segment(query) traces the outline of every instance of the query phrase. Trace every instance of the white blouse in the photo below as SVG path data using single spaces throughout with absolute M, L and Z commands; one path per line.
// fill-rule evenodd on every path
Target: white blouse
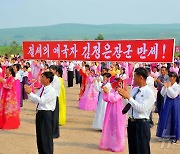
M 102 93 L 103 91 L 102 86 L 102 82 L 98 82 L 97 79 L 94 84 L 95 88 L 95 90 Z M 105 87 L 110 91 L 112 88 L 110 83 L 108 82 L 103 86 Z
M 163 86 L 161 91 L 161 95 L 164 97 L 166 95 L 171 98 L 173 99 L 177 97 L 180 93 L 180 85 L 175 82 L 172 86 L 167 88 Z
M 15 76 L 15 80 L 20 80 L 21 78 L 20 74 L 17 72 Z

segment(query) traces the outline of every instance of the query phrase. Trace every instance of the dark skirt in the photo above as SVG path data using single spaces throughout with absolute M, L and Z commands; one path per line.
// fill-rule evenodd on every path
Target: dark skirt
M 173 138 L 179 140 L 180 140 L 180 97 L 179 95 L 174 99 L 170 99 L 172 98 L 167 97 L 164 105 L 162 108 L 160 115 L 157 129 L 157 133 L 156 136 L 164 138 Z
M 20 107 L 23 107 L 23 88 L 24 90 L 23 86 L 23 82 L 20 82 L 20 94 L 21 92 L 20 97 Z
M 52 131 L 53 133 L 52 134 L 53 138 L 58 138 L 60 136 L 59 129 L 59 103 L 58 96 L 56 100 L 56 105 L 55 109 L 52 113 Z
M 22 84 L 23 82 L 22 92 L 23 100 L 29 99 L 28 98 L 28 96 L 26 92 L 25 93 L 24 85 L 28 84 L 28 77 L 27 76 L 23 77 L 23 79 Z

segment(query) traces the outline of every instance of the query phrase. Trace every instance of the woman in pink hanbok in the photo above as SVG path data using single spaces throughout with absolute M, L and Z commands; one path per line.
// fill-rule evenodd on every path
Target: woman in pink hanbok
M 90 69 L 95 71 L 96 74 L 97 72 L 97 67 L 96 62 L 92 62 L 92 64 L 90 68 Z
M 32 82 L 34 82 L 34 87 L 36 88 L 40 88 L 41 86 L 40 80 L 41 72 L 42 71 L 40 62 L 36 61 L 33 61 L 31 65 L 31 69 L 32 75 L 33 77 Z
M 13 68 L 8 66 L 6 69 L 6 78 L 0 78 L 0 82 L 3 84 L 3 89 L 2 96 L 0 102 L 0 129 L 15 129 L 19 127 L 20 123 L 19 112 L 17 102 L 17 97 L 15 87 L 14 81 L 15 82 L 14 78 L 15 74 L 13 70 Z
M 128 83 L 126 84 L 131 85 L 132 85 L 133 75 L 133 68 L 134 70 L 133 64 L 134 63 L 130 62 L 128 64 L 128 74 L 129 72 L 128 77 L 129 75 Z
M 88 86 L 87 84 L 85 91 L 79 101 L 79 108 L 83 110 L 95 111 L 97 107 L 98 97 L 99 92 L 96 91 L 94 86 L 95 74 L 94 70 L 91 70 L 91 75 L 87 77 Z
M 67 63 L 65 62 L 63 62 L 62 66 L 63 66 L 62 70 L 63 68 L 63 77 L 62 75 L 63 80 L 67 81 Z
M 101 150 L 108 150 L 114 152 L 120 152 L 124 151 L 125 147 L 126 131 L 126 126 L 125 128 L 126 122 L 126 116 L 122 114 L 122 110 L 124 106 L 123 104 L 122 97 L 118 94 L 117 90 L 119 85 L 118 83 L 117 86 L 112 85 L 112 89 L 113 88 L 110 92 L 105 86 L 103 89 L 104 93 L 103 94 L 103 98 L 107 103 L 106 111 L 103 125 L 102 134 L 100 142 L 99 147 Z M 116 84 L 115 82 L 112 84 Z
M 31 66 L 29 62 L 26 62 L 27 67 L 28 65 L 28 71 L 27 69 L 28 75 L 28 84 L 31 85 L 32 91 L 34 94 L 34 88 L 33 77 L 31 69 Z

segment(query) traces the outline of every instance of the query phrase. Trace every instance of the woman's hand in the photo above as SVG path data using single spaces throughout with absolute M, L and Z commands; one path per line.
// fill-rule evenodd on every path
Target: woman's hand
M 171 83 L 169 82 L 164 82 L 164 87 L 168 88 L 171 87 Z
M 128 99 L 129 101 L 130 97 L 131 97 L 129 92 L 121 88 L 120 89 L 119 87 L 118 92 L 124 99 Z
M 28 94 L 30 94 L 32 92 L 32 88 L 30 86 L 26 85 L 24 85 L 25 92 Z
M 109 93 L 109 91 L 107 87 L 102 87 L 103 91 L 107 94 Z
M 4 79 L 1 77 L 0 76 L 0 81 L 1 83 L 4 82 Z

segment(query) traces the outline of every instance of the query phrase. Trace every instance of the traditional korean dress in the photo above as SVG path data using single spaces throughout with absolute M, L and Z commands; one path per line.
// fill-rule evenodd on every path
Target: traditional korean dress
M 103 122 L 104 122 L 104 118 L 106 110 L 107 102 L 104 101 L 102 97 L 102 92 L 103 94 L 102 88 L 103 86 L 107 87 L 109 91 L 112 89 L 111 86 L 112 85 L 108 82 L 104 84 L 100 82 L 97 82 L 96 80 L 95 85 L 95 89 L 99 92 L 98 103 L 96 111 L 96 113 L 93 123 L 92 128 L 96 130 L 102 130 Z
M 14 83 L 15 81 L 13 76 L 9 76 L 5 81 L 3 84 L 3 89 L 2 96 L 0 102 L 0 128 L 3 129 L 15 129 L 19 127 L 20 123 L 19 114 L 17 98 L 16 91 L 14 85 L 15 85 Z
M 20 110 L 20 106 L 21 102 L 22 92 L 21 88 L 20 81 L 21 76 L 20 76 L 19 72 L 17 72 L 15 78 L 15 83 L 14 81 L 15 85 L 15 87 L 17 98 L 17 103 L 19 112 Z
M 103 98 L 107 103 L 106 111 L 103 125 L 102 134 L 99 146 L 99 148 L 103 150 L 107 150 L 115 152 L 120 152 L 124 151 L 125 147 L 126 131 L 126 116 L 122 114 L 122 110 L 124 106 L 123 103 L 122 98 L 118 93 L 118 92 L 113 89 L 108 93 L 109 94 L 103 93 Z
M 31 68 L 28 68 L 28 82 L 31 86 L 33 94 L 34 92 L 34 86 L 32 73 Z
M 90 72 L 91 71 L 87 71 L 85 72 L 84 70 L 80 69 L 80 74 L 82 77 L 82 83 L 81 84 L 79 98 L 81 98 L 84 93 L 85 90 L 87 85 L 87 77 L 89 76 Z
M 129 75 L 128 84 L 127 82 L 128 85 L 132 85 L 133 77 L 133 71 L 134 67 L 133 69 L 133 63 L 128 63 L 128 74 L 129 72 L 128 77 Z
M 2 76 L 5 77 L 6 69 L 6 68 L 8 65 L 8 61 L 5 61 L 1 63 L 2 71 Z
M 59 125 L 63 126 L 64 125 L 66 124 L 66 94 L 64 82 L 63 78 L 59 77 L 61 88 L 60 88 L 59 103 Z
M 35 88 L 40 88 L 41 86 L 40 80 L 41 72 L 42 71 L 40 63 L 36 62 L 38 61 L 33 61 L 31 65 L 31 69 L 34 85 Z
M 62 70 L 63 68 L 63 73 L 62 77 L 66 82 L 67 80 L 67 63 L 65 62 L 63 62 L 62 66 L 63 66 Z
M 180 140 L 180 94 L 180 85 L 175 82 L 172 86 L 172 87 L 167 88 L 163 87 L 161 91 L 161 93 L 164 98 L 163 106 L 162 106 L 158 123 L 156 136 L 164 138 L 173 138 L 177 140 Z
M 86 87 L 85 91 L 79 101 L 79 108 L 83 110 L 95 111 L 97 107 L 98 98 L 98 94 L 100 94 L 95 90 L 94 85 L 94 81 L 95 77 L 91 76 L 88 76 L 87 79 L 87 83 L 88 83 Z

